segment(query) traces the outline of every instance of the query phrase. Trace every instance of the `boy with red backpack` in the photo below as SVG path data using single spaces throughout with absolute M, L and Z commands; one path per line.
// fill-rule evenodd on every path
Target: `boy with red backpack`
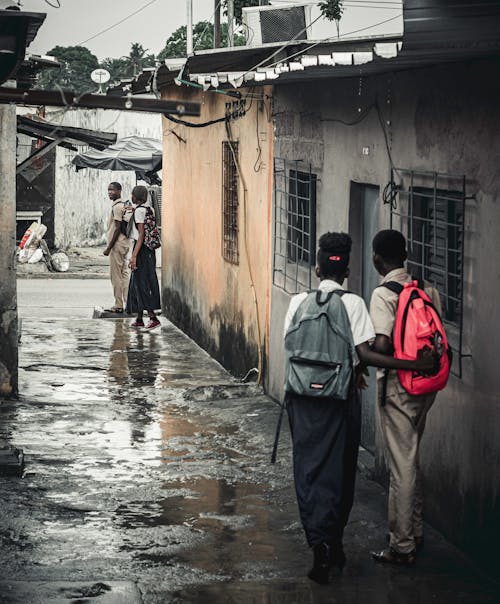
M 389 530 L 389 548 L 371 554 L 377 562 L 409 566 L 416 562 L 416 552 L 423 544 L 422 496 L 419 463 L 419 447 L 425 426 L 427 414 L 435 399 L 436 393 L 446 385 L 450 364 L 448 343 L 440 317 L 441 305 L 438 292 L 427 283 L 414 280 L 403 267 L 407 257 L 405 238 L 398 230 L 382 230 L 373 239 L 373 259 L 375 267 L 384 279 L 371 296 L 370 313 L 376 335 L 373 350 L 402 359 L 416 358 L 423 350 L 431 350 L 435 354 L 436 367 L 429 375 L 418 375 L 410 371 L 378 371 L 378 390 L 377 419 L 390 475 L 388 510 Z

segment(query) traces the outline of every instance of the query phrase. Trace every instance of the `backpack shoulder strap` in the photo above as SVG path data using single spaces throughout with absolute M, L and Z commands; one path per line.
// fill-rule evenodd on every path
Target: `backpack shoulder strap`
M 324 300 L 321 300 L 321 294 L 324 293 L 320 290 L 316 290 L 316 303 L 320 306 L 322 306 L 328 303 L 331 299 L 333 295 L 334 291 L 332 291 L 328 292 Z
M 337 290 L 333 290 L 333 294 L 334 293 L 340 297 L 344 296 L 343 295 L 352 293 L 352 292 L 348 290 L 338 289 Z
M 405 287 L 401 284 L 397 282 L 393 281 L 389 281 L 380 285 L 379 287 L 384 287 L 388 289 L 399 296 Z

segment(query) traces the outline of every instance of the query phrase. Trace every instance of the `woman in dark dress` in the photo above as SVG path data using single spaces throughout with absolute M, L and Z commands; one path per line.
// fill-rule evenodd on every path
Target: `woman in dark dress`
M 148 198 L 148 192 L 146 186 L 136 186 L 133 190 L 131 196 L 135 209 L 131 219 L 132 223 L 130 232 L 130 236 L 133 240 L 133 248 L 129 266 L 132 271 L 129 286 L 127 302 L 127 314 L 136 314 L 136 319 L 130 326 L 134 328 L 140 328 L 153 329 L 162 325 L 154 311 L 161 308 L 159 286 L 156 271 L 156 257 L 155 250 L 148 247 L 145 242 L 145 223 L 148 212 L 153 212 L 152 208 L 146 206 Z M 150 318 L 148 325 L 144 325 L 143 314 L 145 310 Z

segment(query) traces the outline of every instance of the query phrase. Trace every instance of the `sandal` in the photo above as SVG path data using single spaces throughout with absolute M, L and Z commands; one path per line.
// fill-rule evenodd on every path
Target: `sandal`
M 116 313 L 121 314 L 125 311 L 124 310 L 123 308 L 117 308 L 111 307 L 113 308 L 105 309 L 104 308 L 104 312 Z

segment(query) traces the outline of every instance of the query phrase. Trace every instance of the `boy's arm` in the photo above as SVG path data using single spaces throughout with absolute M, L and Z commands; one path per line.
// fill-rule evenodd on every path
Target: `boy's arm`
M 372 346 L 372 350 L 379 353 L 392 356 L 394 351 L 394 350 L 391 338 L 383 334 L 377 334 L 374 342 Z
M 369 342 L 365 342 L 356 346 L 356 351 L 362 364 L 374 366 L 382 368 L 408 370 L 421 372 L 432 371 L 435 366 L 436 360 L 430 349 L 428 353 L 424 352 L 422 356 L 413 361 L 409 361 L 395 358 L 389 354 L 378 352 L 370 348 Z M 385 338 L 388 336 L 382 336 Z

